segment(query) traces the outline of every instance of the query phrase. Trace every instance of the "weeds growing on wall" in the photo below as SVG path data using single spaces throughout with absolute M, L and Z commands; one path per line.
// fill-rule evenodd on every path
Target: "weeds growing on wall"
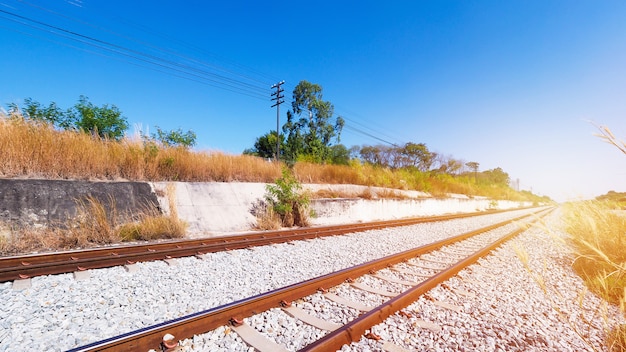
M 266 192 L 265 199 L 267 206 L 267 211 L 266 213 L 268 217 L 276 217 L 280 220 L 280 224 L 285 227 L 298 226 L 308 226 L 310 212 L 308 195 L 302 191 L 302 187 L 291 170 L 287 168 L 283 168 L 282 177 L 277 179 L 274 184 L 270 184 L 266 185 Z
M 88 197 L 77 201 L 77 213 L 75 218 L 70 220 L 65 224 L 59 224 L 55 226 L 35 228 L 31 227 L 23 228 L 12 228 L 7 225 L 0 226 L 0 255 L 14 255 L 25 253 L 94 247 L 128 241 L 178 238 L 184 237 L 187 225 L 177 217 L 176 211 L 170 211 L 170 215 L 161 215 L 156 208 L 146 208 L 138 214 L 118 214 L 114 200 L 110 199 L 107 205 L 92 197 Z M 170 202 L 171 206 L 175 203 Z

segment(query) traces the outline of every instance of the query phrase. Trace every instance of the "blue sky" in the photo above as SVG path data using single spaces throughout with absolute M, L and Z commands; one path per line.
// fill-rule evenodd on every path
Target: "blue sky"
M 379 139 L 392 143 L 425 142 L 430 150 L 468 161 L 479 161 L 481 170 L 500 167 L 520 182 L 521 188 L 559 200 L 600 195 L 610 190 L 626 191 L 626 156 L 593 135 L 596 131 L 590 121 L 610 127 L 617 136 L 626 139 L 626 1 L 358 1 L 274 2 L 210 1 L 101 1 L 84 0 L 28 1 L 0 0 L 1 83 L 0 104 L 19 103 L 28 97 L 45 104 L 53 101 L 63 108 L 72 106 L 82 93 L 96 105 L 115 104 L 132 125 L 154 132 L 154 128 L 193 130 L 198 134 L 198 149 L 237 154 L 252 146 L 256 137 L 276 128 L 276 110 L 270 108 L 270 85 L 285 79 L 286 103 L 281 106 L 282 125 L 294 85 L 303 79 L 322 85 L 324 97 L 335 105 L 335 112 L 348 120 L 341 141 L 346 146 L 381 143 Z

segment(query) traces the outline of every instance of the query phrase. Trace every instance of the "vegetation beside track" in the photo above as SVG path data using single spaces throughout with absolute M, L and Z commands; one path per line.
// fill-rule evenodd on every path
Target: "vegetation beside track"
M 294 190 L 281 187 L 281 173 L 286 164 L 248 155 L 229 155 L 218 152 L 193 151 L 189 145 L 168 142 L 167 134 L 154 139 L 139 135 L 134 138 L 116 134 L 114 138 L 102 133 L 97 125 L 86 128 L 77 116 L 87 116 L 90 110 L 102 113 L 111 112 L 119 118 L 119 111 L 105 107 L 97 108 L 86 101 L 73 114 L 69 114 L 69 122 L 59 121 L 56 107 L 43 108 L 35 103 L 31 103 L 33 112 L 24 115 L 16 108 L 0 114 L 0 178 L 25 178 L 103 180 L 216 182 L 264 182 L 270 184 L 268 201 L 276 216 L 269 219 L 270 224 L 260 228 L 306 224 L 307 211 L 305 205 L 307 198 L 342 196 L 322 193 L 303 195 L 290 199 L 280 199 Z M 537 196 L 527 191 L 517 192 L 508 185 L 508 175 L 498 168 L 499 182 L 491 182 L 494 171 L 477 172 L 477 162 L 473 172 L 454 174 L 434 170 L 424 171 L 414 168 L 394 168 L 378 166 L 353 158 L 347 165 L 323 164 L 301 161 L 291 165 L 292 176 L 289 187 L 305 183 L 351 184 L 428 192 L 434 196 L 443 196 L 448 193 L 455 193 L 516 201 L 549 202 L 550 198 Z M 164 216 L 148 212 L 128 223 L 111 222 L 112 214 L 98 214 L 103 205 L 87 200 L 81 200 L 86 203 L 84 220 L 78 224 L 61 224 L 60 228 L 18 229 L 12 224 L 0 224 L 0 255 L 33 251 L 82 247 L 126 241 L 184 236 L 185 225 L 174 216 Z M 377 198 L 400 198 L 397 192 L 377 192 Z M 358 197 L 371 198 L 371 192 L 362 192 Z
M 584 281 L 588 289 L 607 301 L 620 307 L 622 314 L 626 315 L 626 210 L 626 193 L 610 191 L 606 194 L 599 196 L 594 200 L 568 202 L 562 207 L 563 213 L 564 232 L 573 255 L 572 268 Z M 607 326 L 606 349 L 610 351 L 626 351 L 626 325 L 622 324 L 617 326 Z M 626 154 L 626 143 L 617 139 L 607 127 L 598 127 L 600 132 L 599 137 Z
M 195 151 L 186 147 L 169 145 L 152 140 L 133 138 L 110 139 L 76 130 L 60 130 L 50 123 L 26 118 L 19 114 L 8 115 L 0 113 L 0 159 L 4 160 L 0 166 L 0 177 L 12 178 L 19 177 L 56 179 L 125 180 L 140 181 L 239 182 L 262 182 L 271 183 L 280 177 L 283 164 L 270 162 L 265 159 L 248 155 L 229 155 L 218 152 Z M 517 192 L 506 183 L 494 183 L 479 173 L 466 173 L 455 175 L 433 171 L 424 171 L 408 168 L 395 169 L 377 166 L 354 159 L 348 165 L 318 164 L 307 162 L 297 162 L 292 166 L 297 180 L 302 183 L 352 184 L 429 192 L 437 197 L 452 193 L 518 201 L 547 202 L 550 198 L 537 196 L 527 191 Z
M 26 253 L 78 249 L 130 241 L 143 241 L 147 240 L 179 238 L 184 237 L 187 224 L 179 220 L 175 208 L 171 208 L 169 215 L 163 215 L 152 209 L 146 209 L 138 214 L 118 214 L 114 200 L 106 206 L 94 198 L 89 197 L 78 202 L 78 214 L 71 224 L 59 224 L 59 226 L 12 228 L 6 225 L 0 227 L 0 256 L 14 255 Z

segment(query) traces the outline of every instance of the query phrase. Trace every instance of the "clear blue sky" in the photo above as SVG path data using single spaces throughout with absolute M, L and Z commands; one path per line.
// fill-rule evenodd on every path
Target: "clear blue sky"
M 115 104 L 133 126 L 154 132 L 154 128 L 193 130 L 198 134 L 198 149 L 238 154 L 253 145 L 255 138 L 276 128 L 276 110 L 270 108 L 270 85 L 284 79 L 287 103 L 281 106 L 281 126 L 295 85 L 302 79 L 322 85 L 324 97 L 335 105 L 335 112 L 348 120 L 341 140 L 346 146 L 381 143 L 379 139 L 398 144 L 409 142 L 426 143 L 430 150 L 480 164 L 480 171 L 500 167 L 520 182 L 521 188 L 559 200 L 600 195 L 610 190 L 626 191 L 626 156 L 593 135 L 595 128 L 588 121 L 609 126 L 616 135 L 626 140 L 626 1 L 306 1 L 217 1 L 99 1 L 87 0 L 27 1 L 0 0 L 1 83 L 0 104 L 21 103 L 28 97 L 45 104 L 53 101 L 64 108 L 71 107 L 82 93 L 96 105 Z

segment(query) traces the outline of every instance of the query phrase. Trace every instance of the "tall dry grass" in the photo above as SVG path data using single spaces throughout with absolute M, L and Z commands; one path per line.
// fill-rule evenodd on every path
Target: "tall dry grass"
M 623 211 L 617 212 L 613 203 L 605 201 L 580 201 L 566 204 L 564 208 L 564 214 L 565 232 L 569 235 L 568 239 L 575 257 L 572 267 L 584 281 L 589 290 L 610 302 L 619 306 L 623 314 L 626 315 L 626 215 Z M 613 326 L 607 333 L 606 347 L 610 351 L 626 351 L 626 325 Z
M 137 214 L 119 214 L 114 200 L 110 199 L 106 205 L 91 196 L 77 201 L 77 213 L 75 218 L 68 220 L 68 224 L 56 224 L 56 226 L 11 228 L 8 224 L 0 224 L 0 256 L 57 250 L 86 248 L 130 241 L 180 238 L 185 236 L 187 224 L 179 220 L 172 201 L 169 215 L 161 215 L 156 208 L 146 208 Z
M 166 181 L 170 180 L 185 181 L 224 181 L 269 182 L 280 176 L 280 166 L 251 156 L 235 156 L 218 153 L 193 152 L 184 148 L 166 147 L 137 140 L 126 139 L 120 142 L 103 139 L 76 131 L 58 131 L 48 124 L 31 121 L 20 118 L 0 118 L 0 167 L 0 177 L 35 177 L 57 179 L 116 179 Z
M 566 225 L 565 231 L 570 235 L 569 239 L 576 255 L 573 267 L 586 281 L 591 290 L 599 294 L 608 300 L 615 303 L 624 303 L 626 291 L 626 213 L 622 214 L 615 211 L 615 207 L 608 202 L 596 201 L 580 201 L 564 205 L 564 221 Z
M 166 181 L 227 182 L 234 181 L 271 183 L 280 177 L 282 165 L 247 155 L 229 155 L 217 152 L 197 152 L 185 148 L 169 147 L 138 139 L 124 139 L 118 142 L 104 139 L 77 131 L 60 131 L 47 124 L 25 119 L 18 116 L 8 117 L 0 115 L 0 177 L 19 177 L 61 179 L 130 180 L 143 181 Z M 353 184 L 429 192 L 437 197 L 449 193 L 489 196 L 498 199 L 531 200 L 505 186 L 478 186 L 469 178 L 409 170 L 392 170 L 354 161 L 349 166 L 339 165 L 323 165 L 304 162 L 297 162 L 293 169 L 299 181 L 306 183 Z
M 611 205 L 597 201 L 570 202 L 562 206 L 561 226 L 549 225 L 542 221 L 535 223 L 546 234 L 552 238 L 556 244 L 565 246 L 571 254 L 569 263 L 585 284 L 586 288 L 578 293 L 578 298 L 574 301 L 565 299 L 563 293 L 563 283 L 551 281 L 543 273 L 552 270 L 545 262 L 541 265 L 536 262 L 532 266 L 528 256 L 532 250 L 516 246 L 515 250 L 521 262 L 542 291 L 559 319 L 570 326 L 590 350 L 598 351 L 596 341 L 592 341 L 588 330 L 602 329 L 605 334 L 602 351 L 621 352 L 626 351 L 626 326 L 608 306 L 612 304 L 619 308 L 622 316 L 626 317 L 626 282 L 624 275 L 626 271 L 624 240 L 626 236 L 626 217 L 615 213 Z M 598 297 L 603 298 L 602 303 L 586 303 L 589 291 L 595 293 Z M 569 304 L 578 305 L 581 309 L 581 315 L 575 316 L 567 309 L 562 309 Z

